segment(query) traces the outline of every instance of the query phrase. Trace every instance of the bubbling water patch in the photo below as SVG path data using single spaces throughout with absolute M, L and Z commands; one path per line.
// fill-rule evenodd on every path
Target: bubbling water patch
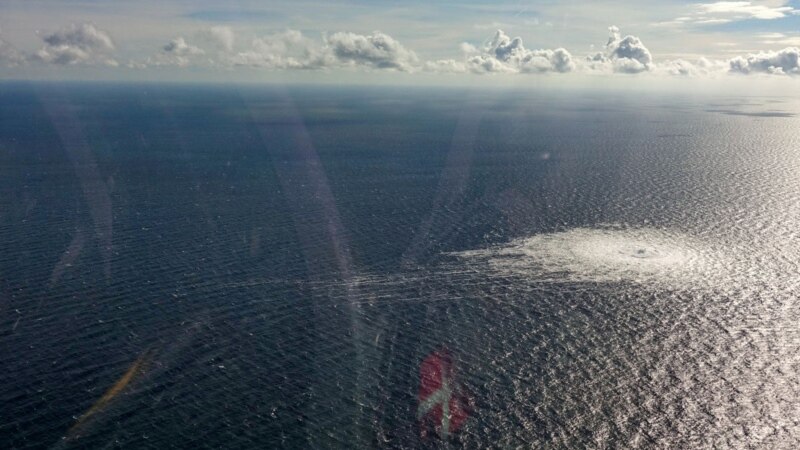
M 578 228 L 565 231 L 538 235 L 514 240 L 505 245 L 486 249 L 461 252 L 455 254 L 469 264 L 487 264 L 494 271 L 504 275 L 516 275 L 539 281 L 582 282 L 615 282 L 624 281 L 645 284 L 667 284 L 674 287 L 719 285 L 730 265 L 720 247 L 682 233 L 651 228 Z

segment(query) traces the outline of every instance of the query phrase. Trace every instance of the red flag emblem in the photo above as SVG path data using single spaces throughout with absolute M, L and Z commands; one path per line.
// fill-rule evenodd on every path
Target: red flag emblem
M 466 420 L 469 414 L 469 403 L 461 385 L 457 382 L 455 368 L 450 354 L 445 348 L 430 354 L 422 363 L 420 369 L 419 403 L 417 413 L 417 418 L 421 423 L 424 437 L 428 423 L 433 422 L 434 428 L 441 437 L 446 438 L 456 432 Z

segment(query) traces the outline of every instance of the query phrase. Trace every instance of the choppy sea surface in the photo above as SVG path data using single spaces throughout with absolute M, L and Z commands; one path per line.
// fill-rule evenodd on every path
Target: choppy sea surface
M 781 97 L 708 97 L 633 93 L 472 91 L 395 88 L 303 88 L 5 83 L 0 92 L 0 448 L 741 448 L 794 449 L 800 447 L 800 118 L 800 101 Z M 424 432 L 417 416 L 421 361 L 447 348 L 470 403 L 468 420 L 447 438 Z

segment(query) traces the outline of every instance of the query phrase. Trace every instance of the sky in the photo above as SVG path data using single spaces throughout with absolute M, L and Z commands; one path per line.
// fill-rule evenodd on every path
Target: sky
M 594 78 L 617 83 L 661 83 L 674 79 L 767 84 L 776 80 L 800 82 L 800 0 L 726 1 L 718 2 L 610 0 L 586 2 L 565 1 L 383 0 L 272 1 L 148 0 L 3 0 L 0 4 L 0 79 L 95 79 L 112 80 L 374 82 L 494 84 L 524 80 L 559 84 Z

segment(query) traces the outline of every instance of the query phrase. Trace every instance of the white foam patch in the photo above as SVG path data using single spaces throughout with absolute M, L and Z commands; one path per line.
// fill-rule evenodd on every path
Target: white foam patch
M 667 283 L 675 286 L 704 284 L 715 279 L 724 271 L 724 252 L 708 243 L 680 233 L 649 228 L 630 229 L 608 228 L 593 229 L 579 228 L 566 231 L 539 235 L 515 240 L 504 246 L 457 253 L 457 256 L 476 263 L 484 262 L 497 272 L 521 276 L 545 281 L 596 282 L 627 281 L 641 283 Z

